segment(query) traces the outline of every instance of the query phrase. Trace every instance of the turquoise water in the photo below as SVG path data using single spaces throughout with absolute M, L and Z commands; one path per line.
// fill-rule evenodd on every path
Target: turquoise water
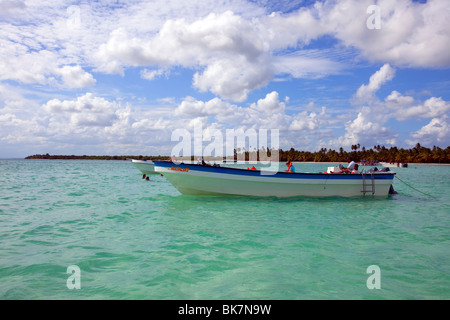
M 450 166 L 412 165 L 408 168 L 394 168 L 399 178 L 421 191 L 435 197 L 424 195 L 395 179 L 394 186 L 399 194 L 380 199 L 366 198 L 297 198 L 293 199 L 191 196 L 180 195 L 163 177 L 156 175 L 146 182 L 131 162 L 116 161 L 0 160 L 0 299 L 303 299 L 450 299 Z M 368 289 L 367 280 L 372 274 L 365 272 L 370 265 L 378 265 L 380 289 Z M 78 265 L 80 289 L 69 289 L 67 267 Z M 324 172 L 329 164 L 297 164 L 296 171 Z

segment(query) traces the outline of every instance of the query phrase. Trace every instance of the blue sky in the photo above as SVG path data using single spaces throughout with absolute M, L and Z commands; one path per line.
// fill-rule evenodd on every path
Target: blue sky
M 193 130 L 194 123 L 201 123 L 204 130 L 249 129 L 280 129 L 280 148 L 314 151 L 325 148 L 349 150 L 354 143 L 369 148 L 375 145 L 411 147 L 418 143 L 429 147 L 450 145 L 450 30 L 448 23 L 450 4 L 445 0 L 422 1 L 400 0 L 269 1 L 265 0 L 189 1 L 132 0 L 64 1 L 0 0 L 0 158 L 21 157 L 37 153 L 105 155 L 169 155 L 176 142 L 170 140 L 175 129 Z M 369 10 L 374 4 L 380 11 Z

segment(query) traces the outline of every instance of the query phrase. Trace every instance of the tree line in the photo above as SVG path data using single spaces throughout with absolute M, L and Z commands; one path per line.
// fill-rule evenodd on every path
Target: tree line
M 435 163 L 450 164 L 450 146 L 444 149 L 434 146 L 431 148 L 423 147 L 418 143 L 412 148 L 408 149 L 376 145 L 370 148 L 362 147 L 359 144 L 350 146 L 352 151 L 345 151 L 342 147 L 337 150 L 322 148 L 318 151 L 314 152 L 306 151 L 300 151 L 293 148 L 287 150 L 279 149 L 278 152 L 279 161 L 283 162 L 288 160 L 302 162 L 345 162 L 349 159 L 356 161 L 362 160 L 395 163 Z M 130 155 L 113 156 L 105 155 L 101 156 L 83 155 L 51 155 L 47 154 L 38 154 L 26 157 L 26 159 L 55 159 L 78 160 L 127 160 L 131 159 L 144 160 L 168 160 L 170 156 L 146 156 L 140 155 L 136 156 Z M 234 160 L 256 160 L 260 161 L 270 159 L 274 151 L 263 147 L 259 150 L 251 151 L 239 150 L 234 149 Z M 190 159 L 195 161 L 198 156 L 191 156 Z
M 345 162 L 349 159 L 356 161 L 366 160 L 370 162 L 375 161 L 393 163 L 450 163 L 450 146 L 444 149 L 434 146 L 431 148 L 424 147 L 417 143 L 415 147 L 408 149 L 393 147 L 388 148 L 384 146 L 376 145 L 371 148 L 367 148 L 359 144 L 350 146 L 352 151 L 345 151 L 342 147 L 337 151 L 333 149 L 322 148 L 318 151 L 314 152 L 304 151 L 299 151 L 292 148 L 288 150 L 279 149 L 279 161 L 283 162 L 288 160 L 302 162 Z M 250 152 L 244 151 L 245 160 L 252 159 L 265 160 L 271 157 L 272 150 L 267 150 L 263 149 Z M 239 158 L 239 152 L 235 150 L 235 157 Z
M 167 156 L 160 156 L 162 155 L 154 156 L 145 156 L 141 155 L 137 156 L 129 155 L 116 155 L 112 156 L 108 155 L 97 156 L 93 155 L 52 155 L 48 154 L 37 154 L 28 156 L 24 159 L 39 159 L 62 160 L 123 160 L 123 161 L 132 159 L 143 160 L 167 160 L 170 158 Z

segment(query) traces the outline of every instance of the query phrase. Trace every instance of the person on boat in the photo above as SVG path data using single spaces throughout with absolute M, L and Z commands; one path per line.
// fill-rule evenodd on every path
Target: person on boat
M 204 161 L 203 157 L 199 157 L 197 163 L 197 164 L 201 165 L 205 165 L 204 166 L 208 164 Z
M 356 164 L 355 161 L 354 161 L 349 158 L 348 161 L 349 165 L 348 165 L 347 169 L 349 169 L 349 171 L 352 171 L 354 168 Z
M 356 163 L 352 160 L 349 158 L 348 157 L 348 161 L 349 165 L 345 168 L 342 168 L 341 172 L 339 173 L 350 173 L 354 170 Z
M 295 173 L 295 168 L 292 163 L 292 161 L 288 160 L 286 163 L 286 164 L 288 168 L 289 169 L 283 172 L 288 172 Z
M 358 169 L 359 169 L 358 163 L 357 165 L 356 163 L 351 173 L 354 174 L 355 174 L 359 173 Z

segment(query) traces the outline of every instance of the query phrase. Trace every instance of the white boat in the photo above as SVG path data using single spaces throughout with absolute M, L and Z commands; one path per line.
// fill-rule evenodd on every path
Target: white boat
M 381 162 L 382 166 L 385 167 L 408 167 L 408 164 L 406 163 L 393 163 Z
M 320 197 L 333 196 L 341 196 L 348 197 L 366 195 L 387 196 L 392 188 L 392 183 L 395 173 L 391 172 L 382 172 L 347 174 L 319 173 L 301 173 L 273 172 L 225 167 L 208 166 L 193 164 L 178 164 L 166 161 L 154 161 L 155 171 L 164 175 L 180 193 L 195 195 L 231 195 L 287 197 L 304 196 Z
M 154 164 L 152 161 L 142 160 L 131 159 L 135 167 L 140 170 L 143 174 L 147 175 L 152 174 L 157 174 L 154 169 Z
M 384 167 L 397 167 L 397 164 L 385 162 L 380 162 L 380 164 Z

